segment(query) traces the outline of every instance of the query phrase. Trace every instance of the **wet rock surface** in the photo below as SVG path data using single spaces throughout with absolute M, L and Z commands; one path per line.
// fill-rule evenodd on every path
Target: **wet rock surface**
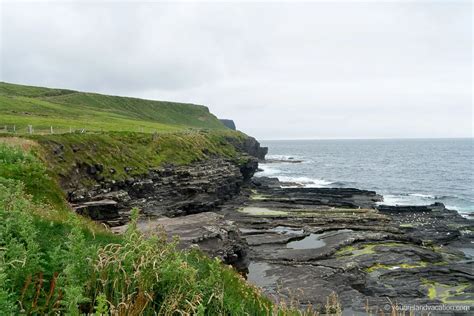
M 371 312 L 375 314 L 392 310 L 391 305 L 418 304 L 474 305 L 474 268 L 472 254 L 474 246 L 473 221 L 464 218 L 454 211 L 448 210 L 441 204 L 420 207 L 392 206 L 379 205 L 383 198 L 374 192 L 354 189 L 281 188 L 276 179 L 254 178 L 252 187 L 246 191 L 248 198 L 241 198 L 238 206 L 234 205 L 222 209 L 225 216 L 236 223 L 249 246 L 248 256 L 249 264 L 247 274 L 249 281 L 263 288 L 264 292 L 277 301 L 291 301 L 296 299 L 302 307 L 310 305 L 324 309 L 328 296 L 334 292 L 338 294 L 343 308 L 348 314 Z M 455 314 L 452 310 L 432 314 Z
M 221 258 L 225 263 L 244 267 L 246 266 L 246 253 L 248 248 L 246 243 L 241 237 L 237 226 L 232 222 L 224 219 L 224 216 L 211 212 L 202 213 L 172 218 L 167 217 L 153 218 L 142 218 L 138 223 L 138 229 L 146 234 L 156 234 L 165 231 L 170 239 L 174 236 L 179 236 L 180 240 L 179 247 L 186 248 L 196 246 L 211 256 Z M 116 227 L 111 230 L 117 233 L 121 233 L 125 231 L 127 227 L 127 226 Z
M 197 246 L 211 256 L 218 257 L 245 273 L 249 281 L 261 287 L 268 296 L 277 301 L 298 301 L 301 307 L 311 305 L 323 310 L 329 296 L 336 292 L 347 315 L 390 312 L 392 304 L 429 304 L 474 305 L 474 223 L 439 204 L 427 206 L 382 206 L 383 197 L 372 191 L 344 188 L 313 188 L 291 187 L 272 178 L 251 178 L 258 167 L 256 157 L 242 164 L 218 158 L 179 167 L 169 165 L 159 169 L 150 170 L 149 174 L 117 182 L 103 180 L 92 190 L 69 190 L 69 197 L 77 212 L 108 224 L 118 233 L 124 230 L 131 207 L 138 206 L 143 212 L 138 228 L 148 234 L 164 230 L 168 236 L 180 236 L 180 247 Z M 95 166 L 87 171 L 94 177 L 100 174 L 101 166 Z

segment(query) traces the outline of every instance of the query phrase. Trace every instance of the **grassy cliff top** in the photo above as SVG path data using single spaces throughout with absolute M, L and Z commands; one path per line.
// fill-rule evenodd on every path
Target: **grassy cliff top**
M 93 185 L 90 179 L 74 174 L 77 166 L 99 164 L 103 166 L 105 177 L 112 179 L 122 179 L 131 175 L 146 173 L 148 169 L 166 163 L 185 164 L 218 156 L 239 162 L 246 157 L 235 146 L 247 139 L 245 134 L 227 129 L 204 106 L 109 96 L 67 90 L 42 88 L 0 83 L 0 129 L 5 125 L 9 126 L 8 133 L 0 134 L 0 261 L 0 315 L 34 314 L 147 315 L 303 315 L 298 311 L 274 304 L 231 268 L 205 256 L 197 250 L 181 250 L 161 231 L 147 239 L 136 228 L 139 211 L 133 210 L 132 221 L 125 234 L 117 236 L 95 223 L 71 212 L 60 188 L 75 182 L 85 185 Z M 34 125 L 34 135 L 25 134 L 26 125 Z M 87 133 L 68 133 L 69 129 L 87 129 Z M 50 126 L 54 126 L 55 134 L 48 134 Z M 17 129 L 17 135 L 11 134 L 13 124 Z
M 205 106 L 192 104 L 147 100 L 135 98 L 104 95 L 100 94 L 61 89 L 55 89 L 22 85 L 0 82 L 0 128 L 6 125 L 11 132 L 14 125 L 17 132 L 25 133 L 28 125 L 32 125 L 36 133 L 48 133 L 51 125 L 56 133 L 66 132 L 70 130 L 85 129 L 89 131 L 130 131 L 155 132 L 176 131 L 188 129 L 225 129 L 225 127 Z

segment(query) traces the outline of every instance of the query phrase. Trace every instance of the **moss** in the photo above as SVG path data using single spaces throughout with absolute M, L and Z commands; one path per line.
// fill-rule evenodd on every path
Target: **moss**
M 267 208 L 255 207 L 246 207 L 239 209 L 240 210 L 238 211 L 249 215 L 260 216 L 274 216 L 272 217 L 288 216 L 288 212 L 276 210 L 272 210 Z
M 454 285 L 450 285 L 437 282 L 425 279 L 422 279 L 423 285 L 427 291 L 427 295 L 430 300 L 439 300 L 443 303 L 448 304 L 454 304 L 458 303 L 467 304 L 473 304 L 474 300 L 467 300 L 461 296 L 465 294 L 465 290 L 473 286 L 467 282 L 459 284 Z
M 412 228 L 416 227 L 416 225 L 412 223 L 402 223 L 404 224 L 400 224 L 399 227 L 404 228 Z
M 403 263 L 395 265 L 390 265 L 380 264 L 378 263 L 366 269 L 365 271 L 369 273 L 379 270 L 386 270 L 407 269 L 413 269 L 423 267 L 427 267 L 428 263 L 424 261 L 420 261 L 420 262 L 415 264 L 411 264 Z
M 252 200 L 267 200 L 268 198 L 272 198 L 268 195 L 258 194 L 255 193 L 250 196 L 251 201 Z
M 344 247 L 338 250 L 335 254 L 337 256 L 357 256 L 371 254 L 376 253 L 375 248 L 379 246 L 390 247 L 398 247 L 404 244 L 400 243 L 394 242 L 384 242 L 382 243 L 367 243 L 354 246 L 352 245 Z

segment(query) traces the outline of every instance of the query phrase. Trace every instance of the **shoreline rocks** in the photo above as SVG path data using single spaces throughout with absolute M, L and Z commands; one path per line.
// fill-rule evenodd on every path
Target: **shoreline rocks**
M 79 213 L 113 226 L 127 223 L 130 209 L 134 207 L 140 208 L 144 216 L 179 216 L 216 210 L 224 202 L 239 194 L 241 186 L 245 179 L 252 176 L 257 167 L 256 159 L 251 159 L 246 163 L 239 167 L 232 161 L 219 158 L 215 158 L 202 162 L 198 162 L 185 166 L 169 166 L 162 168 L 150 170 L 148 174 L 137 177 L 131 177 L 122 181 L 105 181 L 95 186 L 93 190 L 75 189 L 68 191 L 68 200 L 73 204 L 73 208 Z M 114 202 L 114 206 L 109 205 L 110 201 Z M 106 205 L 100 201 L 108 201 Z
M 162 227 L 169 236 L 179 235 L 182 248 L 197 246 L 209 255 L 220 258 L 245 273 L 249 281 L 262 288 L 263 292 L 276 301 L 290 301 L 296 297 L 301 307 L 311 305 L 323 311 L 328 296 L 337 293 L 343 310 L 355 313 L 381 313 L 389 300 L 395 304 L 460 304 L 474 302 L 474 223 L 439 203 L 427 206 L 390 206 L 381 204 L 383 197 L 372 191 L 349 188 L 315 188 L 287 187 L 275 178 L 251 178 L 258 167 L 257 157 L 239 165 L 232 161 L 217 158 L 184 166 L 168 166 L 152 170 L 148 174 L 119 182 L 103 181 L 92 190 L 73 189 L 68 195 L 77 212 L 114 226 L 113 231 L 120 233 L 125 227 L 130 209 L 135 206 L 143 209 L 138 228 L 147 234 L 155 233 Z M 108 211 L 100 214 L 101 208 Z
M 314 188 L 280 188 L 274 179 L 257 178 L 247 192 L 249 198 L 241 201 L 240 205 L 223 209 L 226 217 L 238 225 L 249 246 L 247 278 L 261 287 L 268 296 L 278 301 L 291 301 L 295 292 L 302 307 L 310 305 L 323 310 L 328 296 L 336 292 L 345 311 L 367 313 L 367 308 L 373 313 L 388 312 L 384 308 L 389 301 L 398 304 L 470 304 L 474 301 L 474 263 L 469 254 L 474 248 L 474 223 L 439 203 L 428 206 L 393 206 L 377 205 L 383 198 L 374 192 L 354 189 Z

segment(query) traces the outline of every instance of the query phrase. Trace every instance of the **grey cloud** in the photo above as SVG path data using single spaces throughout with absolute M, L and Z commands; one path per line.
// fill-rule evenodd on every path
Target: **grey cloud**
M 110 3 L 75 2 L 66 4 L 48 2 L 35 4 L 8 2 L 2 3 L 1 60 L 1 80 L 29 84 L 69 88 L 114 94 L 206 104 L 220 117 L 233 118 L 242 130 L 261 138 L 364 137 L 449 137 L 472 136 L 472 4 L 468 1 L 444 3 L 427 1 L 373 2 L 336 1 L 308 3 L 163 3 L 140 2 Z

